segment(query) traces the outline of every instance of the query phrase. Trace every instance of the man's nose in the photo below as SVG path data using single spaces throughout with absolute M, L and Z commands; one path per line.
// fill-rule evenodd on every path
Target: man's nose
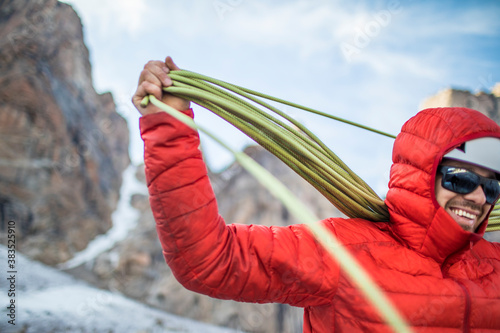
M 473 191 L 465 195 L 464 194 L 464 198 L 473 202 L 479 205 L 484 205 L 486 202 L 486 197 L 483 189 L 481 185 L 480 185 Z

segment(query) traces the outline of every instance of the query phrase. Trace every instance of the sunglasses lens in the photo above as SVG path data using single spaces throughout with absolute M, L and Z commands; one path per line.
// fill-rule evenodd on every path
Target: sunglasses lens
M 463 194 L 467 194 L 473 191 L 479 184 L 480 180 L 478 176 L 466 170 L 462 169 L 450 168 L 444 173 L 442 183 L 443 187 L 447 189 L 456 193 Z
M 484 190 L 486 198 L 486 201 L 490 204 L 494 204 L 497 200 L 500 194 L 500 183 L 497 181 L 493 180 L 489 182 L 487 182 L 484 186 Z

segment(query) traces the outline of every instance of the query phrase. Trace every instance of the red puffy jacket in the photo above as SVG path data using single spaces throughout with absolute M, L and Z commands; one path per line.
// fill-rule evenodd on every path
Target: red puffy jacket
M 188 289 L 218 298 L 249 302 L 277 302 L 305 307 L 303 332 L 386 332 L 390 330 L 373 307 L 303 226 L 273 227 L 254 225 L 226 225 L 219 213 L 199 147 L 198 134 L 164 113 L 143 116 L 140 121 L 142 137 L 145 143 L 145 161 L 150 200 L 165 258 L 178 280 Z M 499 126 L 477 111 L 461 108 L 425 109 L 407 122 L 395 142 L 387 203 L 391 217 L 390 221 L 376 223 L 359 219 L 330 218 L 320 222 L 348 248 L 388 296 L 414 330 L 420 332 L 489 332 L 500 329 L 500 245 L 482 239 L 486 223 L 481 224 L 476 233 L 465 232 L 437 203 L 434 194 L 436 168 L 444 154 L 464 141 L 483 136 L 500 137 Z

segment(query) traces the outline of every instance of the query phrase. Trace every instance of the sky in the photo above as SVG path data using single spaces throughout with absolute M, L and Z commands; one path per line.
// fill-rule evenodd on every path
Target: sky
M 138 128 L 138 113 L 130 102 L 143 66 L 149 60 L 162 60 L 170 54 L 179 67 L 233 83 L 310 107 L 396 135 L 404 122 L 416 113 L 425 99 L 447 88 L 489 92 L 496 82 L 500 82 L 500 1 L 428 1 L 402 0 L 398 1 L 296 0 L 279 1 L 243 0 L 176 1 L 168 0 L 67 0 L 81 17 L 86 45 L 89 49 L 94 86 L 99 93 L 112 91 L 119 112 L 127 119 L 131 133 L 130 155 L 134 164 L 141 164 L 143 151 Z M 380 194 L 384 195 L 387 188 L 393 140 L 373 133 L 286 107 L 284 111 L 290 114 L 319 136 L 338 156 Z M 207 110 L 195 107 L 195 120 L 215 133 L 235 149 L 241 149 L 252 142 L 248 138 Z M 208 137 L 202 136 L 202 145 L 209 167 L 217 172 L 232 162 L 232 157 Z

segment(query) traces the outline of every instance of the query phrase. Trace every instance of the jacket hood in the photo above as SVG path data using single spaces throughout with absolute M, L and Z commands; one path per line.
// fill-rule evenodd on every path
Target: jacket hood
M 455 107 L 424 109 L 405 123 L 394 144 L 388 194 L 385 201 L 389 209 L 390 217 L 395 234 L 412 249 L 441 263 L 450 255 L 465 247 L 469 247 L 483 237 L 487 224 L 487 219 L 478 228 L 475 233 L 464 231 L 442 207 L 436 202 L 434 187 L 437 168 L 444 155 L 464 142 L 481 137 L 495 137 L 500 138 L 500 127 L 491 119 L 479 112 L 471 109 Z

